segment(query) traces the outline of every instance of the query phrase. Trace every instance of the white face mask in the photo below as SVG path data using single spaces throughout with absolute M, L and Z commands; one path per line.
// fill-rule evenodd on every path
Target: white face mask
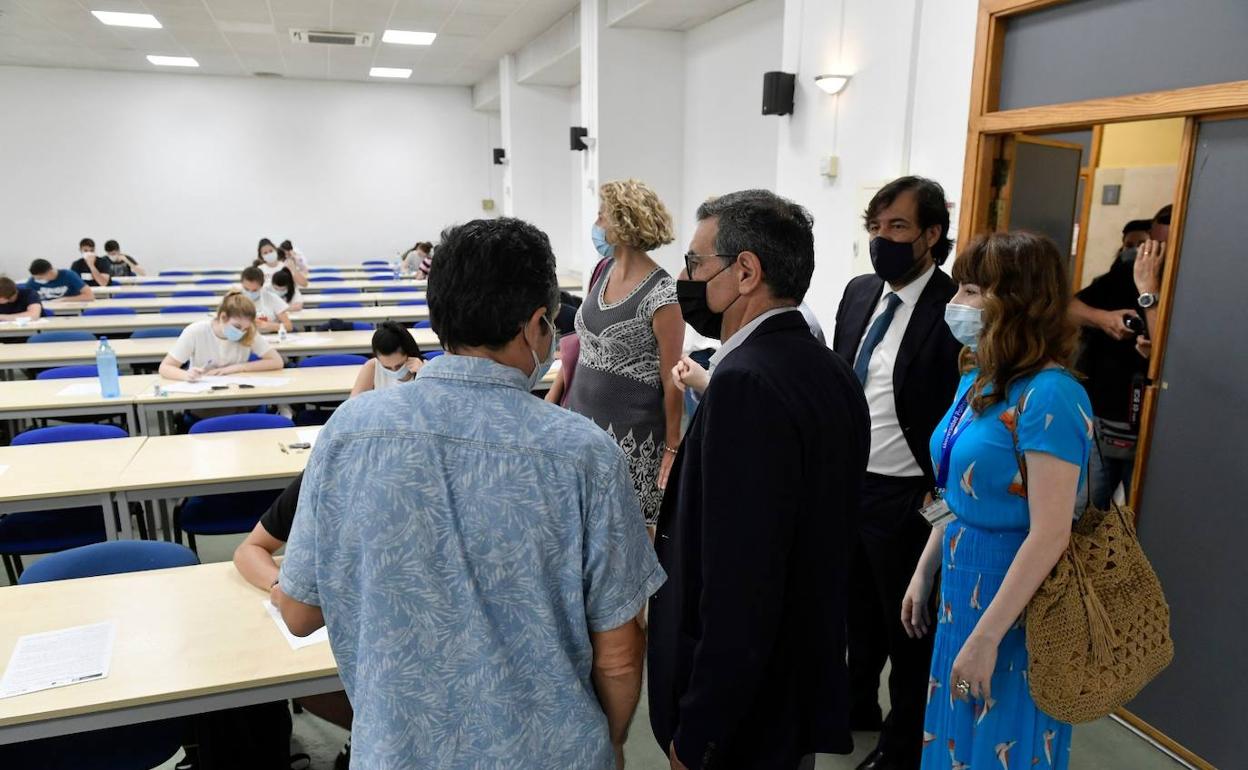
M 254 302 L 258 301 L 261 297 L 261 290 L 248 290 L 244 289 L 242 293 Z
M 547 324 L 551 332 L 551 341 L 549 350 L 545 360 L 539 360 L 537 353 L 531 349 L 531 353 L 534 363 L 534 368 L 529 377 L 529 391 L 534 390 L 542 379 L 546 376 L 554 362 L 557 351 L 558 336 L 551 322 L 543 316 L 542 320 Z
M 266 263 L 270 264 L 275 264 L 278 260 L 278 256 L 276 251 L 270 251 L 262 254 L 262 258 Z
M 982 310 L 970 306 L 951 303 L 946 306 L 945 320 L 954 337 L 965 346 L 973 351 L 977 349 L 980 336 L 982 332 Z
M 382 370 L 387 378 L 394 380 L 400 380 L 409 373 L 405 362 L 398 370 L 391 370 L 378 362 L 378 365 Z

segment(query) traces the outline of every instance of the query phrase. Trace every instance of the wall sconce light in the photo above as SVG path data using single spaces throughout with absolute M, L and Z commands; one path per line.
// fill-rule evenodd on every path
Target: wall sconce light
M 843 89 L 850 79 L 851 75 L 822 74 L 815 77 L 815 81 L 817 86 L 826 93 L 832 95 L 838 94 Z

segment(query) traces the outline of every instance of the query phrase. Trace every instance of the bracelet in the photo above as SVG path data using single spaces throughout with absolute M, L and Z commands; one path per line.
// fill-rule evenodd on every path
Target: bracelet
M 679 446 L 674 448 L 669 446 L 664 446 L 664 451 L 673 455 L 677 455 L 679 451 Z

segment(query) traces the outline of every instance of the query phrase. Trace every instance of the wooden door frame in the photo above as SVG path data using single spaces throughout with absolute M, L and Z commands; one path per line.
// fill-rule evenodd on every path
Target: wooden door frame
M 1172 311 L 1174 290 L 1180 266 L 1183 229 L 1199 125 L 1203 121 L 1248 115 L 1248 80 L 1005 110 L 998 109 L 1006 26 L 1010 17 L 1061 5 L 1071 0 L 979 0 L 959 231 L 959 239 L 964 241 L 987 230 L 988 209 L 992 201 L 992 168 L 1005 134 L 1101 126 L 1105 124 L 1181 117 L 1186 119 L 1173 207 L 1168 253 L 1165 261 L 1157 328 L 1152 330 L 1154 342 L 1149 373 L 1155 384 L 1146 393 L 1136 465 L 1137 482 L 1146 473 L 1159 389 L 1166 387 L 1160 380 Z M 1145 736 L 1197 768 L 1213 770 L 1213 766 L 1160 731 L 1121 708 L 1117 716 Z M 1135 484 L 1134 505 L 1140 505 L 1139 484 Z

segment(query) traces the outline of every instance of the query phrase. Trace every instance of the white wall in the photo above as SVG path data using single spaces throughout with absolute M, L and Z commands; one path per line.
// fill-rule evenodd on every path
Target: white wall
M 673 213 L 678 226 L 677 243 L 685 249 L 696 227 L 696 207 L 708 197 L 748 188 L 775 189 L 780 119 L 761 115 L 763 73 L 781 68 L 783 0 L 754 0 L 688 32 L 685 39 L 685 81 L 683 210 Z
M 126 250 L 153 267 L 205 265 L 241 267 L 253 258 L 259 237 L 290 238 L 315 262 L 338 262 L 394 253 L 419 239 L 434 239 L 445 225 L 481 216 L 481 199 L 490 197 L 489 117 L 471 109 L 470 89 L 347 83 L 0 67 L 0 102 L 9 107 L 0 123 L 0 233 L 0 270 L 22 277 L 31 258 L 45 257 L 66 268 L 83 236 L 118 239 Z

